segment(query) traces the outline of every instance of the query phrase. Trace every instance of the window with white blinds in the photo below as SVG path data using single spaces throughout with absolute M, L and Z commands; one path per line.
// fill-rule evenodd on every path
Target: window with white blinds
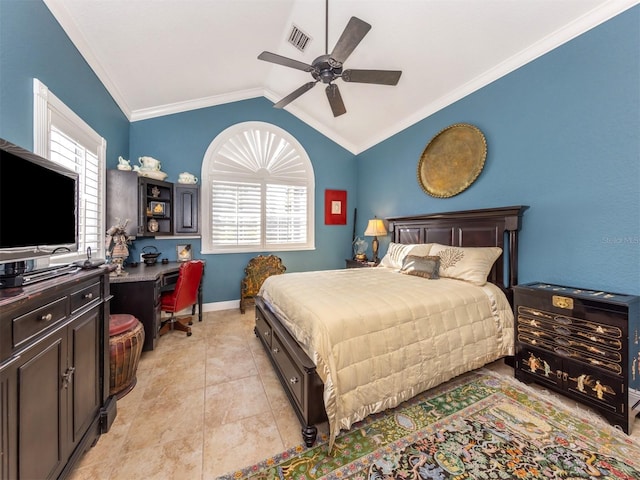
M 100 181 L 102 177 L 98 157 L 96 153 L 90 151 L 85 147 L 59 130 L 52 123 L 50 134 L 50 144 L 51 160 L 79 173 L 79 210 L 80 214 L 78 218 L 79 246 L 80 252 L 87 252 L 87 247 L 91 247 L 92 252 L 98 253 L 103 243 L 105 229 L 100 224 L 102 205 L 100 190 Z
M 90 246 L 93 257 L 104 257 L 105 217 L 104 213 L 105 197 L 105 163 L 106 141 L 48 90 L 46 86 L 35 78 L 34 83 L 34 152 L 39 154 L 79 174 L 78 237 L 78 251 L 59 255 L 63 261 L 69 261 L 86 257 L 87 250 Z
M 246 122 L 231 127 L 223 132 L 212 142 L 204 158 L 202 173 L 203 183 L 203 197 L 206 203 L 203 213 L 205 230 L 203 241 L 203 253 L 218 253 L 297 250 L 314 249 L 314 221 L 313 210 L 314 180 L 311 162 L 301 145 L 287 132 L 273 125 L 261 122 Z

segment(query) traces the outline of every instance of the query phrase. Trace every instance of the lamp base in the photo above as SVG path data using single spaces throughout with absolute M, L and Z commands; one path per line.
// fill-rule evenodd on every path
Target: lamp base
M 377 236 L 373 237 L 372 246 L 373 256 L 372 261 L 376 263 L 379 261 L 378 256 L 378 252 L 379 242 L 377 238 Z

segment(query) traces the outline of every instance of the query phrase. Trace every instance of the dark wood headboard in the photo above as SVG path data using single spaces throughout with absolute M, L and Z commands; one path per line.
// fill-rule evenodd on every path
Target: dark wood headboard
M 413 243 L 437 243 L 445 245 L 468 247 L 495 246 L 502 248 L 503 253 L 495 263 L 487 279 L 507 291 L 517 283 L 518 267 L 518 231 L 521 226 L 522 215 L 529 206 L 512 206 L 508 207 L 429 214 L 413 216 L 386 218 L 393 242 L 406 244 Z

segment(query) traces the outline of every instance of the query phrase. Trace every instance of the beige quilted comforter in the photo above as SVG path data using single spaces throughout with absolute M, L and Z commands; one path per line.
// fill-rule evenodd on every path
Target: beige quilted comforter
M 260 294 L 277 314 L 316 365 L 318 374 L 324 383 L 324 400 L 330 428 L 330 449 L 338 432 L 371 414 L 395 406 L 421 392 L 461 374 L 513 353 L 513 314 L 507 299 L 497 286 L 488 283 L 482 288 L 460 280 L 442 278 L 434 280 L 402 274 L 387 268 L 361 268 L 312 272 L 290 273 L 269 277 L 263 284 Z

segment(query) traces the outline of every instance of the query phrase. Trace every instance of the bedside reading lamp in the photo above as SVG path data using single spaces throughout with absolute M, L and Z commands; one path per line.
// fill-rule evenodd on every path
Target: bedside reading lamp
M 373 236 L 372 246 L 373 256 L 372 261 L 376 263 L 379 261 L 378 256 L 377 257 L 379 244 L 377 237 L 378 235 L 382 236 L 387 234 L 387 232 L 383 222 L 381 219 L 374 218 L 369 220 L 367 227 L 364 233 L 365 236 Z

